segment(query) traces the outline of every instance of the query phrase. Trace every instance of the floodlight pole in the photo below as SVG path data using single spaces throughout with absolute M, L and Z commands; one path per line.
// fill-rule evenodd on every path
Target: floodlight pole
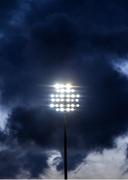
M 68 179 L 68 169 L 67 156 L 67 125 L 66 112 L 64 114 L 64 179 Z

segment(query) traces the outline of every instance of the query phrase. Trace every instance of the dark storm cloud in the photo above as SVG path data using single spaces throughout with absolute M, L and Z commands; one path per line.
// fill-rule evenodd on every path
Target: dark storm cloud
M 55 14 L 50 16 L 45 19 L 44 23 L 34 24 L 34 27 L 32 28 L 31 35 L 31 39 L 30 44 L 31 42 L 33 47 L 32 47 L 36 54 L 35 53 L 35 57 L 40 58 L 43 63 L 47 63 L 48 64 L 49 62 L 54 65 L 55 64 L 63 62 L 65 60 L 71 56 L 75 49 L 77 37 L 76 38 L 77 34 L 75 27 L 69 18 L 69 17 L 60 13 L 59 14 Z M 43 60 L 41 59 L 43 56 Z
M 49 167 L 46 165 L 47 156 L 43 151 L 43 149 L 35 145 L 32 145 L 21 147 L 15 145 L 11 145 L 6 147 L 1 150 L 0 151 L 0 177 L 3 178 L 17 178 L 18 176 L 24 178 L 28 177 L 29 178 L 36 178 L 42 173 L 44 173 L 44 170 Z
M 57 148 L 62 152 L 63 130 L 62 117 L 46 110 L 47 107 L 43 106 L 41 110 L 40 106 L 47 103 L 43 96 L 48 96 L 48 92 L 45 86 L 50 82 L 55 81 L 56 77 L 69 78 L 81 84 L 85 92 L 82 94 L 87 97 L 81 101 L 82 110 L 74 115 L 69 115 L 69 158 L 69 168 L 72 169 L 81 161 L 88 151 L 95 148 L 99 149 L 112 146 L 113 139 L 127 130 L 127 115 L 128 95 L 126 90 L 128 89 L 127 80 L 122 77 L 110 66 L 111 56 L 125 56 L 127 53 L 127 43 L 128 39 L 127 30 L 127 8 L 128 4 L 120 1 L 97 1 L 93 0 L 87 1 L 80 0 L 70 1 L 37 1 L 33 0 L 28 2 L 26 9 L 24 4 L 20 4 L 19 1 L 10 4 L 10 1 L 0 1 L 0 8 L 3 19 L 1 23 L 0 63 L 1 89 L 2 96 L 1 103 L 7 107 L 15 107 L 9 115 L 7 128 L 11 138 L 17 139 L 20 144 L 33 142 L 43 147 L 52 149 Z M 42 163 L 46 162 L 46 159 L 41 160 L 41 166 L 31 167 L 31 161 L 36 158 L 28 154 L 23 157 L 27 162 L 26 168 L 34 177 L 38 176 L 41 170 Z M 14 164 L 8 176 L 13 177 L 18 174 L 19 168 L 23 167 L 24 162 L 20 161 L 21 164 L 19 165 L 19 156 L 14 156 L 15 161 L 18 165 Z M 10 161 L 0 165 L 1 166 L 10 168 Z M 81 148 L 86 150 L 81 155 L 77 154 L 76 150 L 80 151 Z M 0 155 L 0 158 L 4 158 L 7 151 Z M 0 174 L 0 178 L 4 177 L 3 170 Z M 38 160 L 38 150 L 33 150 L 36 154 Z M 36 167 L 39 168 L 37 174 L 35 171 Z M 5 156 L 12 158 L 9 153 Z M 18 23 L 22 25 L 17 27 L 17 17 Z M 62 164 L 57 168 L 61 169 Z M 26 14 L 26 16 L 21 15 Z
M 61 140 L 63 136 L 62 127 L 63 129 L 63 121 L 60 120 L 59 117 L 55 116 L 55 113 L 51 113 L 45 110 L 46 111 L 42 111 L 42 109 L 32 109 L 18 108 L 16 109 L 15 109 L 9 119 L 8 123 L 7 128 L 9 128 L 13 137 L 17 137 L 18 139 L 22 144 L 28 142 L 34 142 L 41 145 L 46 148 L 52 148 L 55 146 L 56 148 L 56 146 L 60 148 L 62 142 Z M 53 120 L 54 117 L 54 122 Z
M 44 173 L 45 175 L 45 171 L 48 167 L 47 161 L 48 157 L 45 150 L 41 147 L 37 145 L 32 142 L 31 144 L 30 140 L 27 144 L 23 143 L 21 147 L 20 144 L 7 133 L 0 131 L 0 177 L 4 179 L 7 178 L 38 178 L 40 174 Z
M 6 20 L 8 19 L 10 14 L 9 13 L 11 10 L 17 7 L 17 0 L 13 0 L 11 1 L 7 0 L 3 1 L 4 0 L 0 1 L 0 21 L 1 25 L 5 25 Z

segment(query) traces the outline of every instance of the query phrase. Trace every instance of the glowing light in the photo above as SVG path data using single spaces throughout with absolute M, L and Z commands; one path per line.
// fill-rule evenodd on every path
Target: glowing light
M 71 104 L 71 107 L 75 107 L 75 104 Z
M 62 91 L 60 89 L 56 89 L 57 94 L 58 93 Z
M 74 111 L 78 108 L 80 107 L 79 102 L 78 104 L 80 95 L 76 93 L 77 89 L 76 90 L 74 85 L 73 87 L 70 83 L 65 84 L 61 84 L 57 83 L 52 87 L 56 88 L 54 89 L 54 93 L 50 95 L 51 99 L 50 97 L 51 104 L 49 106 L 53 109 L 60 112 L 69 112 Z
M 64 94 L 60 94 L 60 97 L 63 98 L 64 98 Z
M 70 89 L 72 86 L 70 83 L 67 83 L 66 86 L 66 88 Z
M 56 102 L 60 102 L 60 99 L 58 98 L 57 97 Z
M 50 107 L 53 108 L 54 108 L 54 104 L 50 104 Z
M 71 97 L 74 98 L 75 98 L 75 94 L 71 94 Z
M 66 91 L 63 89 L 61 89 L 60 92 L 63 93 Z
M 69 112 L 70 110 L 70 108 L 66 108 L 66 111 Z
M 59 107 L 59 104 L 55 104 L 55 107 Z
M 64 108 L 60 108 L 60 111 L 63 112 L 64 110 Z
M 75 96 L 78 98 L 81 96 L 78 94 Z
M 66 89 L 65 91 L 66 93 L 70 93 L 72 91 L 70 89 Z
M 56 96 L 53 94 L 51 94 L 51 97 L 54 98 Z
M 67 107 L 70 107 L 70 104 L 67 104 Z
M 60 88 L 64 88 L 64 84 L 60 84 Z
M 74 93 L 76 91 L 73 89 L 71 89 L 71 92 Z
M 64 104 L 60 104 L 60 107 L 64 107 Z
M 66 97 L 69 98 L 70 96 L 70 94 L 67 94 Z
M 67 102 L 70 102 L 70 99 L 66 99 Z
M 55 84 L 54 87 L 55 88 L 57 89 L 60 88 L 60 84 Z

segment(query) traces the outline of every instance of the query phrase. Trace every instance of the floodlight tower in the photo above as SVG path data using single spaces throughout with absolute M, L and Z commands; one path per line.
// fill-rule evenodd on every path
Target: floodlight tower
M 53 88 L 54 93 L 52 95 L 51 93 L 50 103 L 51 101 L 50 107 L 54 110 L 56 111 L 64 114 L 64 179 L 68 179 L 68 175 L 67 156 L 67 122 L 66 117 L 67 113 L 70 113 L 76 110 L 80 107 L 79 101 L 80 95 L 76 93 L 77 89 L 69 83 L 64 84 L 60 84 L 58 83 L 53 86 L 54 90 Z

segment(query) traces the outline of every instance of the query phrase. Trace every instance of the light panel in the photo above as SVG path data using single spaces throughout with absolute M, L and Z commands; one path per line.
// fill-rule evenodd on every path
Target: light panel
M 54 85 L 53 94 L 50 95 L 51 99 L 50 97 L 51 104 L 50 105 L 51 109 L 52 109 L 58 112 L 71 112 L 76 110 L 81 106 L 78 104 L 80 96 L 77 91 L 77 88 L 76 90 L 74 85 L 73 87 L 70 83 L 62 84 L 57 83 L 57 84 Z

